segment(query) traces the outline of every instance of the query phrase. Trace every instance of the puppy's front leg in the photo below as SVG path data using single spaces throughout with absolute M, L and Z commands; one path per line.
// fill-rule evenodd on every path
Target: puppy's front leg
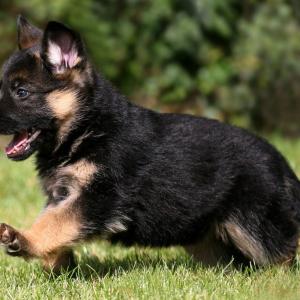
M 79 212 L 72 203 L 61 203 L 55 206 L 48 206 L 32 226 L 29 230 L 19 231 L 6 224 L 0 224 L 0 241 L 6 248 L 7 254 L 14 256 L 21 256 L 25 258 L 39 258 L 43 259 L 45 265 L 51 268 L 58 269 L 61 267 L 65 267 L 74 262 L 73 255 L 69 249 L 74 243 L 80 239 L 81 221 Z
M 71 249 L 61 249 L 57 252 L 52 253 L 46 257 L 43 258 L 42 262 L 45 269 L 53 271 L 55 273 L 59 273 L 62 269 L 67 270 L 73 269 L 76 265 L 76 264 L 73 252 Z

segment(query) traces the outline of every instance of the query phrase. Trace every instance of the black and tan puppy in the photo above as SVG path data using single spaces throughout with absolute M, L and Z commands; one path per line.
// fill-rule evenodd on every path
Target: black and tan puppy
M 162 114 L 133 105 L 111 87 L 91 66 L 79 35 L 60 23 L 49 22 L 44 33 L 30 24 L 21 16 L 18 21 L 18 33 L 19 51 L 13 54 L 3 66 L 0 101 L 0 133 L 15 135 L 6 149 L 7 156 L 13 160 L 24 160 L 36 151 L 36 164 L 47 200 L 44 210 L 30 229 L 19 231 L 5 224 L 0 226 L 0 239 L 8 254 L 30 258 L 41 258 L 46 266 L 56 269 L 68 266 L 73 260 L 71 247 L 76 243 L 100 236 L 129 245 L 162 246 L 181 245 L 205 264 L 227 263 L 233 256 L 236 262 L 253 262 L 258 265 L 289 263 L 295 258 L 299 234 L 300 216 L 300 183 L 282 156 L 265 141 L 241 129 L 212 120 L 184 115 Z

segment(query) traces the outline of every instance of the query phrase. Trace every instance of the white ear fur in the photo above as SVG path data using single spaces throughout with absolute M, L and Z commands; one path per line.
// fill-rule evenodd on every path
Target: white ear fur
M 73 45 L 67 53 L 62 52 L 62 48 L 53 41 L 49 41 L 48 44 L 48 54 L 47 52 L 49 62 L 52 64 L 56 73 L 63 73 L 66 69 L 70 69 L 76 66 L 81 60 L 75 47 L 75 45 Z

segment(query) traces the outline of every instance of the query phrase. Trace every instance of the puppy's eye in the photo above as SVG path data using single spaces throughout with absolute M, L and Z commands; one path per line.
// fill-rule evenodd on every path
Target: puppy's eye
M 27 89 L 22 88 L 18 88 L 16 93 L 19 98 L 25 98 L 29 95 L 29 91 L 25 90 Z

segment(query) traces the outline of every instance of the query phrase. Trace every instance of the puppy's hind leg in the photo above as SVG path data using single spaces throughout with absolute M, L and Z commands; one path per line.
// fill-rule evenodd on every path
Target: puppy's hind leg
M 205 236 L 201 239 L 195 243 L 191 245 L 185 246 L 187 253 L 191 255 L 194 260 L 200 263 L 205 267 L 224 266 L 228 265 L 232 259 L 232 254 L 229 247 L 219 238 L 218 238 L 216 230 L 212 227 Z
M 230 243 L 243 254 L 245 258 L 259 266 L 266 266 L 272 264 L 285 264 L 290 265 L 294 260 L 296 254 L 298 239 L 298 230 L 296 225 L 290 218 L 277 214 L 277 220 L 275 221 L 270 218 L 266 219 L 267 218 L 251 215 L 253 216 L 243 216 L 235 215 L 231 217 L 220 226 L 223 232 L 222 236 L 224 243 Z

